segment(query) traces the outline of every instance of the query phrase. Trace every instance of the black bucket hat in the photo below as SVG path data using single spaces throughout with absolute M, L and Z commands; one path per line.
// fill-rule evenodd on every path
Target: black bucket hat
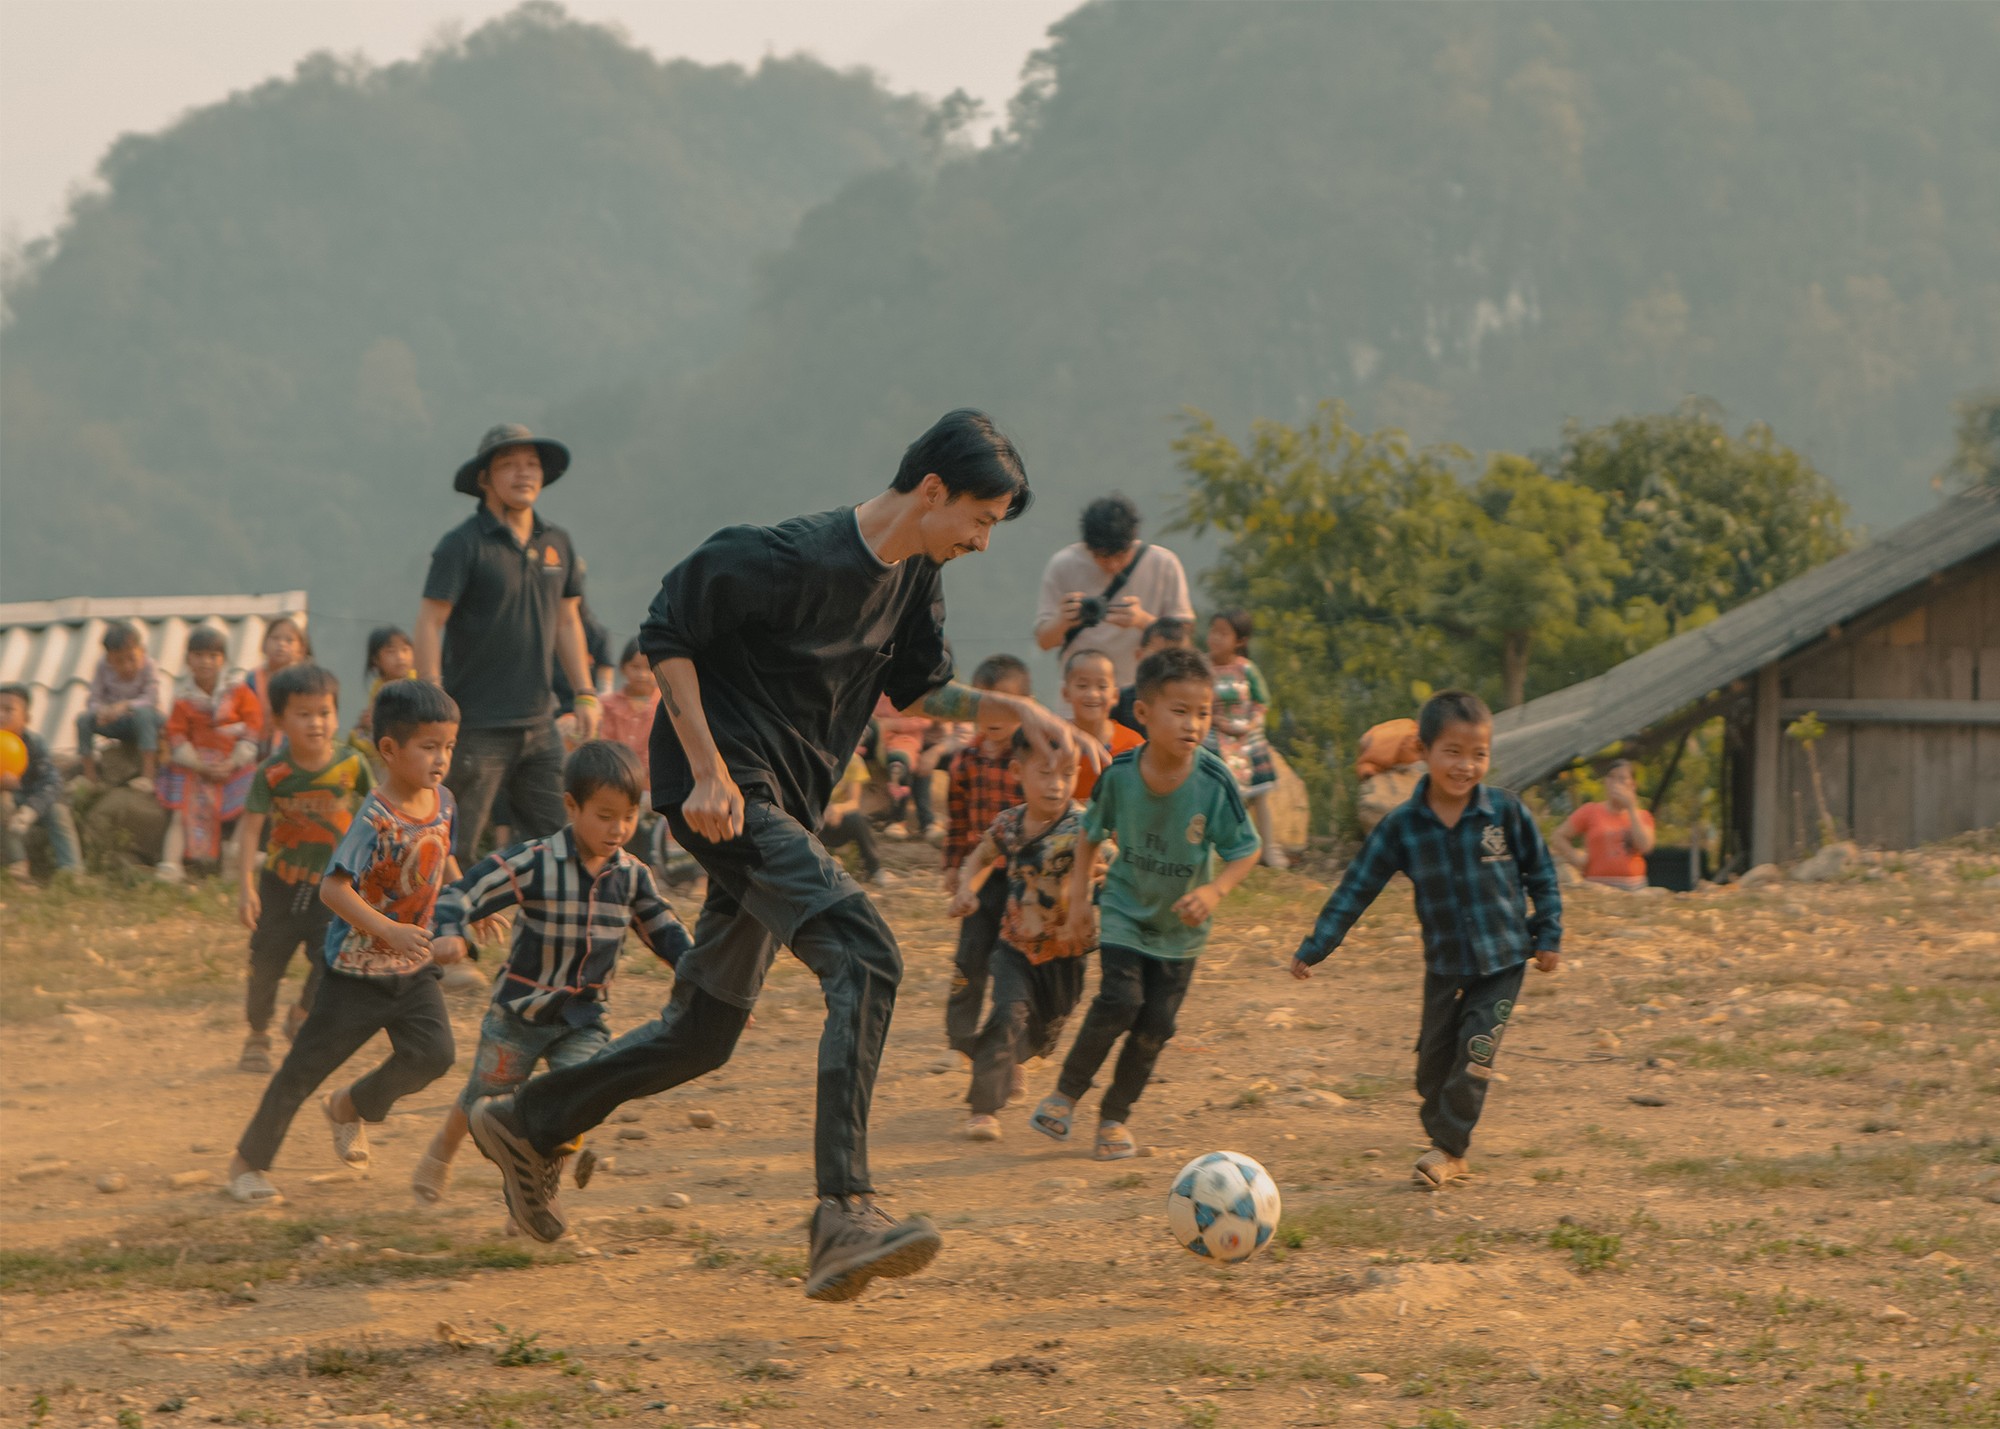
M 537 449 L 542 463 L 544 487 L 551 485 L 563 475 L 572 459 L 566 446 L 554 440 L 536 437 L 524 424 L 504 423 L 490 428 L 481 438 L 476 455 L 458 468 L 454 480 L 454 489 L 461 494 L 477 497 L 481 495 L 477 482 L 478 476 L 495 452 L 511 446 L 532 445 Z

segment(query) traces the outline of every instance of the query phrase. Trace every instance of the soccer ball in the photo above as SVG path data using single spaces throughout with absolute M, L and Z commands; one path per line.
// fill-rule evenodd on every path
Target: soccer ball
M 1244 1261 L 1265 1245 L 1274 1232 L 1281 1215 L 1281 1195 L 1269 1174 L 1257 1161 L 1239 1153 L 1222 1151 L 1204 1154 L 1187 1163 L 1174 1179 L 1167 1203 L 1168 1226 L 1183 1246 L 1195 1255 L 1227 1263 Z

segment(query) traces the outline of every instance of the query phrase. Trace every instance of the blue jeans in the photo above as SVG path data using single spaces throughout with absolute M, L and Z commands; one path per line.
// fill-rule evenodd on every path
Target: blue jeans
M 53 861 L 59 870 L 80 871 L 81 863 L 78 839 L 71 811 L 67 803 L 57 802 L 35 825 L 45 833 L 49 842 Z M 0 792 L 0 863 L 11 865 L 27 861 L 26 839 L 13 833 L 9 824 L 18 806 L 14 791 Z
M 88 709 L 78 715 L 76 722 L 78 753 L 87 758 L 93 756 L 95 738 L 101 736 L 130 744 L 143 753 L 152 753 L 158 749 L 165 719 L 157 708 L 142 705 L 132 707 L 115 719 L 104 721 Z
M 552 719 L 531 726 L 496 729 L 461 729 L 446 783 L 457 803 L 457 840 L 454 852 L 462 868 L 472 867 L 498 795 L 505 789 L 517 839 L 550 836 L 567 823 L 562 800 L 563 740 Z
M 539 1060 L 552 1071 L 579 1065 L 603 1051 L 611 1039 L 601 1021 L 579 1026 L 560 1021 L 550 1024 L 533 1024 L 497 1004 L 489 1004 L 481 1024 L 480 1038 L 471 1073 L 458 1105 L 467 1112 L 481 1097 L 509 1095 L 528 1080 Z

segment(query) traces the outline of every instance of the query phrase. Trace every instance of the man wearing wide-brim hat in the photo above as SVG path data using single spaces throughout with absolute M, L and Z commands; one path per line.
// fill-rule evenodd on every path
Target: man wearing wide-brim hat
M 562 797 L 563 740 L 556 726 L 553 680 L 557 659 L 577 693 L 575 711 L 583 738 L 594 736 L 599 713 L 579 611 L 584 572 L 568 533 L 537 515 L 536 501 L 570 466 L 569 449 L 516 423 L 492 427 L 454 477 L 454 489 L 481 501 L 474 513 L 437 543 L 424 588 L 415 639 L 418 675 L 440 683 L 461 707 L 460 734 L 447 783 L 458 805 L 456 856 L 469 868 L 497 797 L 504 790 L 520 837 L 552 835 L 566 823 Z

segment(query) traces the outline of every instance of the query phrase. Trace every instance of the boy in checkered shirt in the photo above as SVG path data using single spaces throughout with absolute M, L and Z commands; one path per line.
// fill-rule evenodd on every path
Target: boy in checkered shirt
M 951 758 L 948 776 L 948 818 L 943 851 L 944 892 L 955 898 L 959 890 L 960 868 L 1002 812 L 1023 802 L 1023 792 L 1013 766 L 1013 738 L 1021 724 L 1010 708 L 981 703 L 974 740 Z M 963 916 L 945 1014 L 947 1044 L 970 1061 L 977 1047 L 991 958 L 998 942 L 1007 889 L 1006 879 L 988 879 L 979 891 L 973 908 Z M 988 657 L 974 672 L 972 687 L 1027 698 L 1031 696 L 1030 672 L 1019 658 L 1005 654 Z
M 1428 699 L 1417 721 L 1427 770 L 1408 801 L 1392 810 L 1373 831 L 1295 955 L 1291 975 L 1302 980 L 1333 952 L 1396 872 L 1411 880 L 1424 943 L 1426 970 L 1416 1078 L 1422 1125 L 1433 1143 L 1411 1172 L 1419 1189 L 1437 1189 L 1469 1173 L 1465 1157 L 1487 1093 L 1499 1041 L 1512 1012 L 1530 956 L 1541 973 L 1557 970 L 1562 932 L 1561 902 L 1555 865 L 1533 818 L 1511 793 L 1482 783 L 1490 764 L 1493 719 L 1481 699 L 1465 691 L 1447 689 Z
M 468 1113 L 479 1098 L 506 1095 L 526 1081 L 539 1061 L 554 1070 L 587 1061 L 609 1044 L 602 1003 L 628 928 L 671 967 L 690 943 L 689 935 L 659 894 L 648 866 L 625 850 L 636 826 L 645 778 L 635 754 L 620 743 L 595 739 L 579 746 L 566 762 L 564 799 L 569 823 L 554 835 L 524 842 L 488 856 L 442 893 L 437 906 L 434 948 L 463 947 L 467 927 L 518 907 L 507 967 L 496 979 L 468 1085 L 418 1164 L 411 1187 L 421 1200 L 436 1202 L 448 1188 L 452 1161 L 468 1132 Z M 587 1182 L 593 1158 L 585 1152 L 575 1167 L 578 1186 Z

